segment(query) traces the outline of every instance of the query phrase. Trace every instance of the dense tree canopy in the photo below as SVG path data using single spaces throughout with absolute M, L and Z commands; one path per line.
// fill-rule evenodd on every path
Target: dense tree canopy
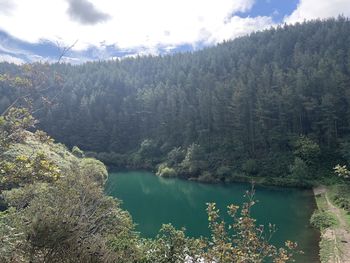
M 338 146 L 349 137 L 350 101 L 350 21 L 343 17 L 321 21 L 313 21 L 300 24 L 282 26 L 223 43 L 200 51 L 172 55 L 129 58 L 113 61 L 87 63 L 77 66 L 62 64 L 51 65 L 47 70 L 50 77 L 46 82 L 49 88 L 45 95 L 55 99 L 55 104 L 36 113 L 40 121 L 40 127 L 56 139 L 72 147 L 76 145 L 86 151 L 99 152 L 97 156 L 109 164 L 124 166 L 151 167 L 164 162 L 163 167 L 173 168 L 176 174 L 188 177 L 214 178 L 221 180 L 228 177 L 227 170 L 233 170 L 243 174 L 257 176 L 287 176 L 299 173 L 297 167 L 308 166 L 310 175 L 319 163 L 333 165 L 332 160 L 341 157 Z M 17 90 L 3 83 L 0 87 L 0 110 L 5 109 L 16 96 Z M 21 68 L 6 63 L 0 65 L 0 73 L 23 72 Z M 313 157 L 313 151 L 318 149 L 318 153 Z M 58 86 L 57 75 L 61 78 Z

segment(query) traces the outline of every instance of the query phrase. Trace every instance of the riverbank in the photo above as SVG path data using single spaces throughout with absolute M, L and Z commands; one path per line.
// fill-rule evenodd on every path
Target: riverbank
M 194 158 L 191 154 L 193 151 L 185 150 L 180 147 L 174 149 L 168 154 L 161 154 L 151 157 L 140 150 L 125 153 L 93 152 L 84 152 L 85 156 L 92 157 L 102 161 L 106 166 L 120 170 L 145 170 L 150 171 L 162 177 L 171 177 L 211 184 L 224 183 L 234 183 L 241 182 L 250 183 L 253 181 L 257 185 L 287 187 L 307 188 L 311 190 L 314 186 L 321 185 L 329 185 L 342 182 L 339 177 L 329 176 L 333 171 L 334 164 L 331 160 L 319 162 L 311 162 L 307 165 L 305 164 L 295 163 L 293 155 L 287 155 L 281 154 L 254 159 L 240 159 L 231 161 L 227 160 L 223 161 L 224 156 L 219 156 L 214 153 Z
M 242 183 L 246 183 L 261 186 L 283 187 L 290 188 L 311 189 L 320 183 L 318 181 L 308 180 L 298 180 L 294 178 L 276 177 L 263 177 L 253 176 L 237 175 L 235 176 L 231 176 L 225 180 L 218 180 L 211 177 L 204 180 L 200 177 L 173 176 L 159 176 L 165 178 L 176 178 L 181 180 L 190 181 L 207 184 L 223 184 Z M 111 172 L 141 171 L 150 172 L 156 174 L 156 169 L 149 168 L 145 167 L 127 167 L 121 168 L 119 167 L 109 166 L 108 169 Z
M 267 186 L 285 187 L 289 188 L 293 188 L 312 189 L 316 182 L 311 180 L 298 180 L 294 178 L 282 177 L 264 177 L 252 176 L 240 175 L 236 175 L 228 178 L 224 181 L 218 180 L 208 180 L 204 181 L 200 178 L 189 178 L 189 180 L 197 181 L 203 183 L 215 184 L 218 183 L 254 183 L 254 185 Z
M 321 167 L 303 167 L 301 172 L 294 169 L 293 156 L 285 156 L 273 158 L 269 157 L 257 159 L 242 159 L 229 161 L 228 160 L 222 161 L 224 157 L 213 154 L 192 159 L 185 155 L 186 150 L 176 149 L 170 153 L 152 158 L 137 151 L 120 154 L 103 152 L 102 153 L 88 152 L 84 152 L 85 156 L 92 157 L 102 161 L 106 166 L 123 170 L 144 170 L 151 171 L 156 174 L 163 177 L 171 177 L 211 184 L 243 182 L 251 183 L 253 181 L 258 185 L 277 186 L 286 187 L 311 188 L 319 183 L 314 181 L 324 177 L 332 170 Z M 311 176 L 316 173 L 315 168 L 319 177 Z
M 318 210 L 314 213 L 320 212 L 329 214 L 335 221 L 326 227 L 320 229 L 321 233 L 320 248 L 320 258 L 322 263 L 346 263 L 350 262 L 350 219 L 349 215 L 345 210 L 340 208 L 334 204 L 332 196 L 334 196 L 336 190 L 335 186 L 319 186 L 313 188 Z M 326 222 L 322 222 L 323 224 Z

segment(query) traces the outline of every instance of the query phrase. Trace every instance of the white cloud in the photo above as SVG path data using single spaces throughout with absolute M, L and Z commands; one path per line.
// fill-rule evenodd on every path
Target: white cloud
M 7 62 L 16 64 L 21 65 L 19 64 L 23 64 L 27 61 L 23 61 L 25 60 L 9 55 L 5 54 L 0 54 L 0 62 Z
M 77 57 L 66 56 L 62 58 L 61 62 L 67 63 L 75 65 L 81 64 L 86 62 L 91 61 L 91 59 L 84 57 L 81 56 Z M 53 63 L 57 62 L 57 60 L 56 60 L 52 60 L 48 62 Z
M 215 30 L 213 34 L 208 39 L 212 43 L 216 43 L 233 38 L 234 38 L 259 30 L 265 29 L 270 27 L 274 24 L 271 17 L 261 16 L 256 17 L 252 18 L 248 17 L 249 18 L 242 18 L 238 16 L 233 16 L 225 25 Z
M 213 43 L 238 36 L 268 27 L 273 24 L 270 17 L 243 18 L 233 15 L 238 12 L 248 12 L 254 4 L 255 0 L 146 0 L 78 0 L 73 2 L 78 2 L 86 8 L 93 8 L 90 13 L 87 9 L 78 17 L 72 17 L 72 0 L 12 0 L 13 4 L 11 15 L 4 15 L 0 13 L 0 29 L 22 40 L 33 43 L 37 43 L 44 39 L 54 42 L 58 41 L 70 46 L 77 38 L 79 41 L 74 50 L 83 50 L 90 46 L 101 47 L 114 44 L 123 49 L 142 47 L 147 50 L 153 51 L 159 45 L 168 46 L 174 46 L 182 44 L 195 44 L 199 41 Z M 85 23 L 87 18 L 91 19 L 95 14 L 102 15 L 109 19 L 96 20 L 96 23 Z
M 6 15 L 10 14 L 11 11 L 14 7 L 14 5 L 12 1 L 10 0 L 0 0 L 0 13 L 2 13 Z
M 305 20 L 320 18 L 324 18 L 335 17 L 339 15 L 350 16 L 350 0 L 300 0 L 296 10 L 289 16 L 285 18 L 285 22 L 289 23 L 302 22 Z

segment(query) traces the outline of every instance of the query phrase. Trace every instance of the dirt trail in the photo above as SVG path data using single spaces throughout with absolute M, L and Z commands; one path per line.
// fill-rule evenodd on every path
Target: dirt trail
M 315 196 L 320 195 L 324 195 L 326 200 L 329 212 L 333 213 L 336 217 L 339 223 L 337 226 L 327 229 L 322 233 L 322 237 L 326 239 L 330 240 L 334 242 L 334 257 L 330 259 L 328 263 L 350 263 L 350 232 L 346 229 L 348 229 L 348 225 L 344 218 L 344 211 L 341 209 L 333 205 L 330 201 L 328 196 L 326 187 L 322 186 L 318 186 L 320 187 L 314 188 L 314 192 Z

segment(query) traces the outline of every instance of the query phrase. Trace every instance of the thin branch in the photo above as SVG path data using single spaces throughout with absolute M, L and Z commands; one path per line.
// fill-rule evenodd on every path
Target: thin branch
M 0 116 L 2 116 L 6 115 L 11 108 L 15 106 L 15 105 L 18 101 L 26 98 L 30 96 L 30 94 L 28 94 L 17 98 L 3 111 Z
M 60 55 L 58 58 L 57 64 L 58 63 L 60 63 L 61 59 L 77 44 L 78 40 L 78 38 L 73 44 L 69 46 L 63 47 Z M 59 48 L 61 47 L 59 46 L 61 45 L 57 44 Z

